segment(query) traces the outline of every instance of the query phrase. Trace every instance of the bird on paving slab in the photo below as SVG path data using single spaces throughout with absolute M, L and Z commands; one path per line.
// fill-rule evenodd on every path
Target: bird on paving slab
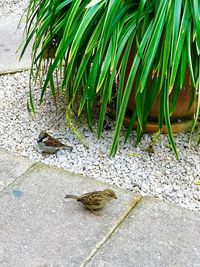
M 65 198 L 70 198 L 75 199 L 79 202 L 80 202 L 89 210 L 94 214 L 96 215 L 100 215 L 95 212 L 95 211 L 101 209 L 105 207 L 107 203 L 113 199 L 117 199 L 117 197 L 114 191 L 110 189 L 105 189 L 107 190 L 100 191 L 96 191 L 87 193 L 80 196 L 72 195 L 66 195 Z

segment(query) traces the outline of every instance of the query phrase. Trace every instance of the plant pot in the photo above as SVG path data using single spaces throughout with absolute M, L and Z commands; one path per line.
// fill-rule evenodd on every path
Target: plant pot
M 190 132 L 192 129 L 193 124 L 193 120 L 191 119 L 187 120 L 185 120 L 177 122 L 175 122 L 171 123 L 172 132 L 175 134 L 179 133 L 183 133 Z M 148 122 L 147 125 L 145 132 L 145 133 L 149 133 L 151 134 L 156 133 L 159 129 L 158 123 L 154 122 Z M 127 127 L 128 128 L 130 120 L 130 116 L 128 115 L 126 115 L 126 116 L 123 123 L 125 127 Z M 162 129 L 160 129 L 161 133 L 166 134 L 167 134 L 167 129 L 166 125 L 163 125 Z M 134 125 L 134 128 L 137 128 L 138 124 L 137 121 Z M 197 125 L 200 126 L 200 124 L 198 121 Z
M 170 118 L 171 118 L 171 124 L 173 133 L 184 132 L 189 132 L 192 128 L 192 119 L 196 110 L 197 106 L 197 99 L 196 97 L 190 107 L 190 101 L 192 94 L 189 83 L 190 74 L 188 68 L 186 71 L 184 88 L 180 90 L 177 102 L 173 113 Z M 150 113 L 149 118 L 146 129 L 146 132 L 153 133 L 159 130 L 158 124 L 159 100 L 159 93 L 155 100 Z M 130 119 L 130 116 L 133 112 L 134 107 L 135 103 L 135 85 L 134 85 L 131 92 L 128 103 L 127 108 L 126 117 L 124 121 L 124 127 L 128 127 Z M 125 83 L 126 83 L 133 61 L 133 55 L 135 44 L 133 44 L 130 54 L 127 66 L 125 78 Z M 171 105 L 173 98 L 174 93 L 173 89 L 170 95 L 169 104 Z M 163 133 L 167 133 L 167 129 L 165 125 L 164 125 L 161 130 Z M 152 73 L 149 78 L 149 85 L 151 85 L 152 78 L 151 80 Z M 137 128 L 137 123 L 135 123 L 134 128 Z

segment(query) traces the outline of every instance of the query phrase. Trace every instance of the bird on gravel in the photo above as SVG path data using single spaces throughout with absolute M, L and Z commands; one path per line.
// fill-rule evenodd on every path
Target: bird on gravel
M 59 150 L 64 149 L 68 149 L 66 150 L 72 151 L 73 148 L 71 146 L 65 145 L 51 136 L 47 133 L 45 131 L 41 131 L 37 140 L 37 143 L 40 151 L 47 154 L 54 154 Z
M 107 190 L 100 191 L 96 191 L 87 193 L 80 196 L 72 195 L 66 195 L 65 198 L 69 198 L 76 199 L 77 201 L 82 203 L 87 209 L 93 213 L 93 214 L 98 215 L 95 211 L 101 209 L 105 207 L 107 203 L 113 199 L 117 199 L 117 197 L 114 191 L 110 189 L 105 189 Z

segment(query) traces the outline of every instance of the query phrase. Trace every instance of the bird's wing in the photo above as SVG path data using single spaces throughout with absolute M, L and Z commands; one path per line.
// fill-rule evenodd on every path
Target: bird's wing
M 48 135 L 48 136 L 43 139 L 43 143 L 44 142 L 46 146 L 61 147 L 65 147 L 65 145 L 57 140 L 51 136 Z
M 87 193 L 79 197 L 78 201 L 82 203 L 87 206 L 88 205 L 98 205 L 100 204 L 102 199 L 101 195 L 97 194 L 100 192 L 96 191 L 98 192 Z

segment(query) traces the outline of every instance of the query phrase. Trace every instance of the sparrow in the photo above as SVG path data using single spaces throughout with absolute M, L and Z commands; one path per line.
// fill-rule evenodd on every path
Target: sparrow
M 76 199 L 77 201 L 82 203 L 87 209 L 93 213 L 93 214 L 98 215 L 95 211 L 101 209 L 105 207 L 107 203 L 113 199 L 117 199 L 117 197 L 114 191 L 110 189 L 105 189 L 107 190 L 100 191 L 96 191 L 87 193 L 80 196 L 72 195 L 66 195 L 65 198 L 69 198 Z
M 71 146 L 65 145 L 60 142 L 54 138 L 44 131 L 41 131 L 37 140 L 37 143 L 40 151 L 44 153 L 51 154 L 55 154 L 58 150 L 65 149 L 69 150 L 70 152 L 73 148 Z

